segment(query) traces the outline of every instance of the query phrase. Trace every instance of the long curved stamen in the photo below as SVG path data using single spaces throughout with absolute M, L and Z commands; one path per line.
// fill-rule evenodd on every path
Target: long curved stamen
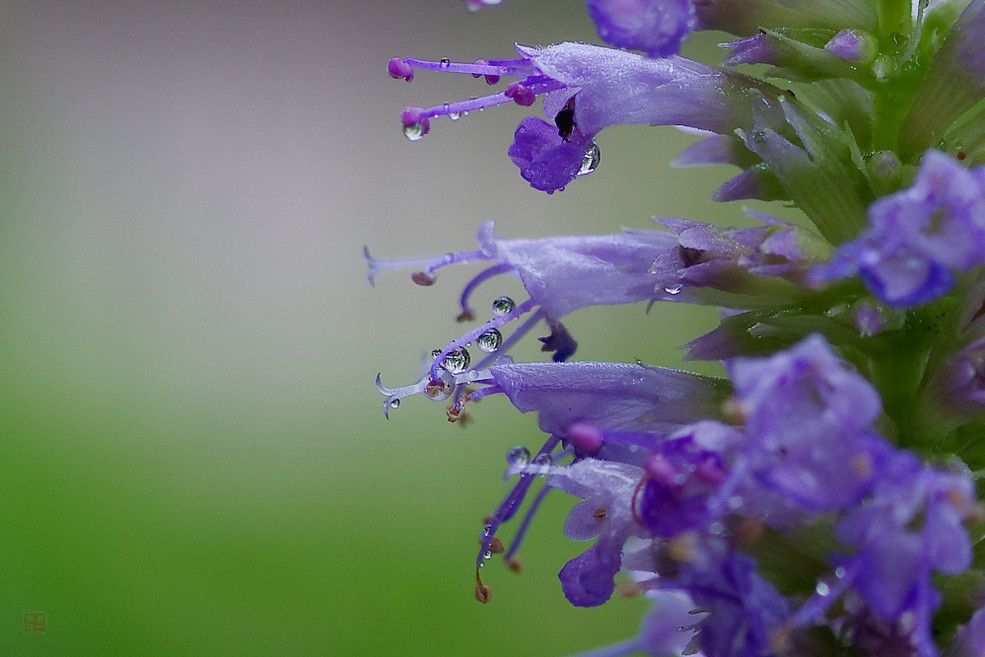
M 405 125 L 412 116 L 416 123 L 420 124 L 433 118 L 447 115 L 453 117 L 457 117 L 470 112 L 484 109 L 488 107 L 514 102 L 523 106 L 530 106 L 539 95 L 564 88 L 564 84 L 543 76 L 536 76 L 511 85 L 502 92 L 455 102 L 448 102 L 428 108 L 408 108 L 405 112 Z M 413 110 L 413 114 L 407 115 L 408 110 Z
M 462 310 L 458 319 L 462 321 L 473 318 L 474 314 L 468 303 L 471 296 L 474 291 L 480 284 L 497 275 L 513 270 L 513 266 L 507 263 L 497 264 L 484 270 L 471 279 L 464 288 L 460 296 L 460 306 Z
M 476 250 L 464 252 L 450 253 L 440 256 L 432 256 L 396 259 L 379 259 L 372 257 L 367 247 L 364 246 L 363 253 L 368 265 L 370 284 L 375 286 L 375 276 L 383 272 L 398 269 L 410 269 L 424 274 L 424 280 L 433 279 L 432 274 L 438 269 L 449 265 L 489 259 L 487 255 L 481 250 Z M 423 284 L 429 284 L 421 282 L 416 276 L 414 281 Z
M 440 375 L 443 362 L 450 352 L 457 349 L 463 349 L 471 342 L 490 329 L 498 328 L 533 309 L 535 305 L 531 298 L 517 306 L 511 311 L 489 321 L 448 344 L 435 358 L 430 369 L 431 379 L 437 379 Z
M 506 339 L 502 342 L 497 351 L 489 354 L 475 365 L 475 369 L 486 369 L 505 354 L 515 344 L 527 334 L 540 321 L 545 317 L 543 310 L 538 309 Z M 476 394 L 472 393 L 472 399 L 477 399 Z
M 476 563 L 478 567 L 484 563 L 486 554 L 499 527 L 513 517 L 526 495 L 537 475 L 524 473 L 500 504 L 487 522 L 480 537 L 482 541 Z M 550 454 L 559 443 L 561 439 L 552 435 L 541 448 L 534 460 L 550 459 Z
M 540 505 L 550 490 L 553 489 L 549 486 L 544 486 L 538 493 L 530 505 L 514 536 L 513 540 L 503 558 L 505 562 L 510 563 L 519 549 L 527 531 Z

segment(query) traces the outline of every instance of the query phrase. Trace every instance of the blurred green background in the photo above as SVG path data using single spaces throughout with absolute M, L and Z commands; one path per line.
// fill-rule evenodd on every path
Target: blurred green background
M 569 499 L 550 497 L 521 554 L 527 571 L 516 576 L 494 560 L 483 571 L 494 597 L 486 607 L 472 600 L 473 562 L 481 519 L 504 495 L 504 454 L 513 444 L 541 445 L 535 422 L 494 398 L 472 408 L 477 420 L 466 429 L 446 423 L 442 406 L 411 398 L 385 422 L 373 377 L 397 387 L 418 378 L 423 354 L 457 336 L 456 298 L 471 271 L 449 271 L 434 288 L 417 288 L 403 274 L 382 275 L 370 289 L 360 248 L 367 243 L 379 258 L 473 249 L 475 228 L 491 218 L 504 238 L 648 227 L 650 214 L 743 222 L 740 208 L 715 206 L 706 197 L 731 171 L 670 170 L 666 163 L 694 138 L 668 128 L 612 128 L 600 136 L 600 169 L 552 197 L 532 191 L 504 154 L 524 109 L 504 106 L 454 122 L 439 119 L 419 144 L 404 141 L 397 122 L 400 109 L 485 93 L 481 80 L 421 73 L 412 85 L 389 79 L 383 67 L 392 55 L 465 60 L 511 56 L 513 42 L 544 44 L 566 39 L 597 40 L 581 3 L 571 0 L 515 0 L 473 16 L 457 0 L 217 2 L 0 2 L 0 597 L 0 655 L 564 655 L 634 635 L 644 604 L 617 598 L 600 610 L 573 610 L 564 600 L 555 575 L 567 559 L 586 548 L 560 534 Z M 636 306 L 582 311 L 566 322 L 581 345 L 578 358 L 676 364 L 679 344 L 714 325 L 714 313 Z M 24 613 L 45 612 L 46 632 L 24 632 Z M 519 291 L 506 281 L 487 284 L 476 300 Z M 518 348 L 516 357 L 540 359 L 535 342 Z

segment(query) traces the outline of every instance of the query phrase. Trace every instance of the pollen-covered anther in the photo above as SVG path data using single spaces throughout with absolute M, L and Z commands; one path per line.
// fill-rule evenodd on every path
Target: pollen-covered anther
M 769 638 L 770 654 L 786 654 L 792 648 L 792 642 L 793 628 L 788 625 L 782 625 L 772 631 Z
M 518 574 L 523 572 L 524 568 L 524 564 L 522 560 L 516 556 L 512 556 L 506 559 L 506 564 L 510 571 Z
M 965 514 L 962 520 L 962 524 L 966 527 L 973 527 L 980 524 L 985 521 L 985 506 L 980 501 L 964 507 Z
M 725 418 L 736 423 L 743 423 L 749 414 L 749 406 L 734 398 L 725 401 L 722 405 L 722 412 Z
M 491 598 L 491 589 L 481 581 L 480 573 L 478 567 L 476 568 L 475 587 L 474 594 L 477 601 L 483 604 L 487 604 Z
M 872 477 L 874 468 L 871 454 L 867 453 L 860 453 L 850 460 L 850 464 L 851 472 L 860 480 L 866 480 Z
M 456 316 L 456 321 L 460 323 L 462 322 L 471 321 L 475 319 L 474 312 L 470 309 L 464 309 L 460 314 Z
M 388 74 L 395 79 L 403 79 L 409 82 L 413 80 L 414 74 L 413 67 L 402 59 L 395 56 L 394 58 L 390 59 L 387 65 Z
M 629 580 L 625 580 L 616 584 L 615 593 L 621 597 L 628 599 L 638 597 L 642 590 L 640 586 L 635 581 Z
M 437 280 L 437 276 L 424 271 L 413 272 L 411 276 L 413 282 L 420 286 L 431 286 L 435 284 Z
M 761 520 L 753 518 L 742 518 L 736 526 L 734 530 L 734 535 L 738 544 L 748 546 L 756 544 L 762 537 L 764 533 L 764 525 Z
M 511 99 L 517 104 L 521 106 L 530 106 L 536 101 L 536 93 L 532 90 L 519 82 L 514 82 L 506 87 L 505 92 L 506 97 Z
M 452 423 L 461 421 L 464 425 L 469 419 L 469 415 L 466 411 L 463 400 L 458 403 L 450 404 L 446 409 L 447 420 Z
M 693 560 L 696 537 L 692 531 L 685 531 L 670 539 L 667 543 L 667 554 L 670 558 L 679 563 L 689 563 Z
M 494 554 L 502 554 L 505 550 L 505 546 L 499 538 L 494 536 L 491 540 L 488 547 L 488 551 Z

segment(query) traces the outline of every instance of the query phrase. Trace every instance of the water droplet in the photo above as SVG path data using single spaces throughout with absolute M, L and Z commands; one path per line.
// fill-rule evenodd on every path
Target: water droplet
M 536 456 L 533 460 L 533 465 L 540 466 L 548 466 L 552 465 L 552 459 L 550 455 L 546 453 L 541 453 Z
M 493 316 L 499 317 L 507 314 L 515 309 L 516 305 L 513 299 L 507 296 L 500 296 L 493 301 L 492 306 Z
M 389 406 L 394 409 L 399 407 L 400 405 L 400 399 L 396 398 L 389 402 Z
M 818 582 L 815 588 L 817 594 L 823 597 L 830 595 L 831 591 L 830 587 L 826 583 L 822 582 Z
M 596 144 L 592 143 L 586 151 L 580 168 L 577 175 L 581 176 L 589 174 L 596 170 L 600 161 L 600 150 Z
M 464 348 L 457 348 L 448 352 L 440 364 L 441 367 L 453 374 L 458 374 L 466 371 L 469 367 L 471 361 L 469 352 Z M 432 352 L 432 356 L 436 358 L 440 356 L 442 350 L 436 350 Z
M 403 133 L 406 138 L 411 141 L 417 141 L 424 137 L 425 132 L 422 124 L 412 124 L 403 126 Z
M 455 388 L 455 378 L 453 374 L 446 370 L 439 370 L 439 379 L 435 380 L 429 381 L 424 390 L 425 396 L 434 401 L 442 401 L 450 397 Z
M 483 559 L 488 560 L 492 558 L 493 554 L 494 553 L 490 550 L 486 550 L 483 554 Z
M 672 286 L 664 287 L 664 292 L 671 295 L 675 295 L 679 294 L 682 290 L 683 286 L 680 284 Z
M 501 332 L 494 328 L 492 328 L 479 335 L 476 339 L 476 343 L 479 349 L 487 353 L 495 352 L 500 346 L 503 340 Z
M 506 461 L 511 465 L 524 465 L 530 462 L 530 452 L 525 446 L 518 445 L 511 448 L 506 455 Z
M 450 66 L 451 62 L 449 58 L 441 58 L 439 62 L 441 68 L 447 68 Z
M 461 112 L 453 111 L 454 112 L 449 112 L 448 116 L 450 120 L 455 121 L 459 120 L 461 118 L 462 114 Z
M 846 574 L 846 571 L 844 567 L 843 567 L 838 566 L 835 570 L 835 576 L 840 579 L 844 578 Z

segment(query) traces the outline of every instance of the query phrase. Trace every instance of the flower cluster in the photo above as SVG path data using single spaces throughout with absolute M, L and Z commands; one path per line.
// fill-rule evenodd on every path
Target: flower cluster
M 678 165 L 733 164 L 740 170 L 714 193 L 715 200 L 756 199 L 794 204 L 805 216 L 797 225 L 755 212 L 753 228 L 725 228 L 693 220 L 660 218 L 658 229 L 540 239 L 503 239 L 488 222 L 478 230 L 478 249 L 433 257 L 381 261 L 366 253 L 371 283 L 380 272 L 406 267 L 417 285 L 434 285 L 441 267 L 471 261 L 486 265 L 462 290 L 460 321 L 474 321 L 473 293 L 484 281 L 507 273 L 519 279 L 528 299 L 495 298 L 489 319 L 438 350 L 417 383 L 389 389 L 377 378 L 385 415 L 413 394 L 447 403 L 448 420 L 463 420 L 470 401 L 502 394 L 521 412 L 535 412 L 546 438 L 535 454 L 521 445 L 508 450 L 506 475 L 515 481 L 482 530 L 476 565 L 476 598 L 491 598 L 478 569 L 495 553 L 518 569 L 517 549 L 545 494 L 558 489 L 578 499 L 563 528 L 567 538 L 592 544 L 559 571 L 561 588 L 572 605 L 591 607 L 609 601 L 620 579 L 654 601 L 637 637 L 588 655 L 703 655 L 710 657 L 841 655 L 872 657 L 968 657 L 985 655 L 985 550 L 979 482 L 985 475 L 985 44 L 985 0 L 587 0 L 588 11 L 607 47 L 568 42 L 539 48 L 517 46 L 517 58 L 461 63 L 394 58 L 386 66 L 391 76 L 409 81 L 421 70 L 469 74 L 503 90 L 430 108 L 407 108 L 400 117 L 405 135 L 415 141 L 430 132 L 432 120 L 511 102 L 527 108 L 542 97 L 543 115 L 522 118 L 507 152 L 524 180 L 537 189 L 554 194 L 598 167 L 600 132 L 619 124 L 682 126 L 701 137 L 675 160 Z M 680 302 L 720 307 L 721 325 L 689 342 L 685 359 L 720 361 L 724 374 L 717 378 L 637 363 L 577 362 L 577 342 L 560 320 L 586 305 Z M 722 65 L 699 63 L 678 54 L 690 32 L 713 29 L 731 34 Z M 553 362 L 513 362 L 508 349 L 543 322 L 548 334 L 540 339 Z M 526 511 L 508 548 L 497 534 L 526 504 Z M 471 11 L 500 1 L 465 0 Z M 484 356 L 472 362 L 473 344 Z

